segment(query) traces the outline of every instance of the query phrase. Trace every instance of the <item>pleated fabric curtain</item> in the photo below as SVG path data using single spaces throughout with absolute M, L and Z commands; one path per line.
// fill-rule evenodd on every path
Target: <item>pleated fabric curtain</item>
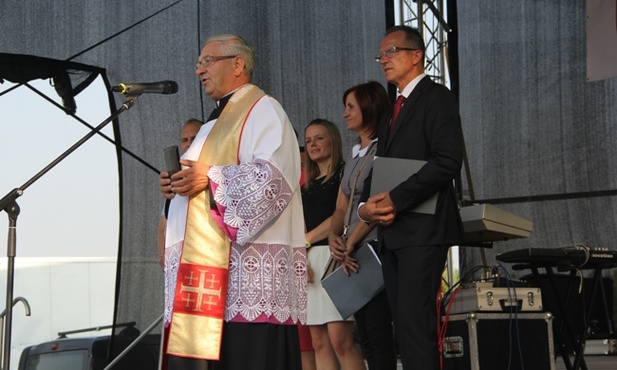
M 200 119 L 207 117 L 214 104 L 202 91 L 194 66 L 204 41 L 212 34 L 235 33 L 247 39 L 256 49 L 255 83 L 282 103 L 302 141 L 304 128 L 312 119 L 319 117 L 335 121 L 344 132 L 342 94 L 348 87 L 370 80 L 385 82 L 379 66 L 373 59 L 385 30 L 385 6 L 383 1 L 359 0 L 325 1 L 280 0 L 264 1 L 145 0 L 136 2 L 57 1 L 35 0 L 26 2 L 0 2 L 1 50 L 6 53 L 27 54 L 82 63 L 104 68 L 112 85 L 122 82 L 153 82 L 171 79 L 179 84 L 179 92 L 172 95 L 143 94 L 131 109 L 120 116 L 115 140 L 149 165 L 119 151 L 121 232 L 119 240 L 115 322 L 135 321 L 142 331 L 159 317 L 163 308 L 163 273 L 158 263 L 156 237 L 163 201 L 158 189 L 158 169 L 163 168 L 163 148 L 177 144 L 182 123 L 192 117 Z M 346 150 L 354 143 L 354 135 L 344 135 Z M 124 102 L 124 96 L 114 95 L 116 107 Z
M 499 252 L 524 248 L 557 248 L 579 243 L 595 248 L 617 249 L 617 147 L 617 78 L 591 82 L 586 82 L 586 14 L 584 1 L 544 2 L 529 0 L 506 2 L 494 0 L 478 3 L 461 1 L 457 3 L 459 31 L 460 103 L 471 177 L 476 200 L 488 200 L 500 208 L 533 222 L 533 232 L 529 238 L 495 242 L 492 250 L 487 250 L 487 263 L 494 266 L 497 262 L 494 257 Z M 465 272 L 482 263 L 478 248 L 463 248 L 461 253 Z M 514 277 L 528 272 L 512 272 Z

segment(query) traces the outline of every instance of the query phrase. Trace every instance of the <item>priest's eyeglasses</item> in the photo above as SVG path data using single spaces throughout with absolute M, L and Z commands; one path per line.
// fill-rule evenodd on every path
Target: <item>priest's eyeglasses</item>
M 197 62 L 195 68 L 198 69 L 201 67 L 207 68 L 210 64 L 221 60 L 235 58 L 239 55 L 230 55 L 226 56 L 207 56 Z
M 411 48 L 392 46 L 394 47 L 389 48 L 384 51 L 380 52 L 376 57 L 375 55 L 375 61 L 379 63 L 384 56 L 389 58 L 393 56 L 395 54 L 401 51 L 413 51 L 420 50 L 415 48 Z

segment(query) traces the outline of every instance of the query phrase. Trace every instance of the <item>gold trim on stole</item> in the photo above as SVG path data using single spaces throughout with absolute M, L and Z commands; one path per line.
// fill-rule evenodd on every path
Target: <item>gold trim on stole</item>
M 189 201 L 184 243 L 178 273 L 167 353 L 176 356 L 210 360 L 219 360 L 229 271 L 229 261 L 231 242 L 210 215 L 210 193 L 208 189 L 192 196 Z M 204 144 L 198 160 L 211 166 L 237 164 L 241 134 L 248 115 L 254 106 L 265 94 L 262 90 L 252 84 L 244 86 L 234 93 L 210 132 Z

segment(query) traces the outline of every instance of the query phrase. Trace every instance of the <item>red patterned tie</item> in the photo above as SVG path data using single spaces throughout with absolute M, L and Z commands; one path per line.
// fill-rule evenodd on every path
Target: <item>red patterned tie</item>
M 399 95 L 394 105 L 393 110 L 392 119 L 390 123 L 391 128 L 394 124 L 406 99 L 403 95 Z

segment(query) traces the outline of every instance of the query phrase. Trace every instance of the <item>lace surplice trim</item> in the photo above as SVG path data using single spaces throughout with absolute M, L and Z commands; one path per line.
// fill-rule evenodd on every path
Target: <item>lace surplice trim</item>
M 165 249 L 165 281 L 164 290 L 165 298 L 164 321 L 165 325 L 168 325 L 171 321 L 172 312 L 178 271 L 182 249 L 183 242 L 181 241 Z
M 208 173 L 214 192 L 214 200 L 222 211 L 224 224 L 237 230 L 236 242 L 243 245 L 261 230 L 264 225 L 282 212 L 292 198 L 292 189 L 277 168 L 267 161 L 257 160 L 253 163 L 246 163 L 230 166 L 213 166 Z
M 307 261 L 305 249 L 275 244 L 257 244 L 249 243 L 243 246 L 233 242 L 230 259 L 230 270 L 225 321 L 262 321 L 283 323 L 296 322 L 306 322 L 306 297 Z
M 283 245 L 261 244 L 248 244 L 243 247 L 233 242 L 230 258 L 230 269 L 229 282 L 226 303 L 225 321 L 259 321 L 283 323 L 306 321 L 307 294 L 306 288 L 307 270 L 307 260 L 305 248 L 293 248 Z M 182 241 L 166 249 L 165 280 L 165 305 L 164 320 L 166 327 L 171 321 L 178 269 L 182 248 Z

